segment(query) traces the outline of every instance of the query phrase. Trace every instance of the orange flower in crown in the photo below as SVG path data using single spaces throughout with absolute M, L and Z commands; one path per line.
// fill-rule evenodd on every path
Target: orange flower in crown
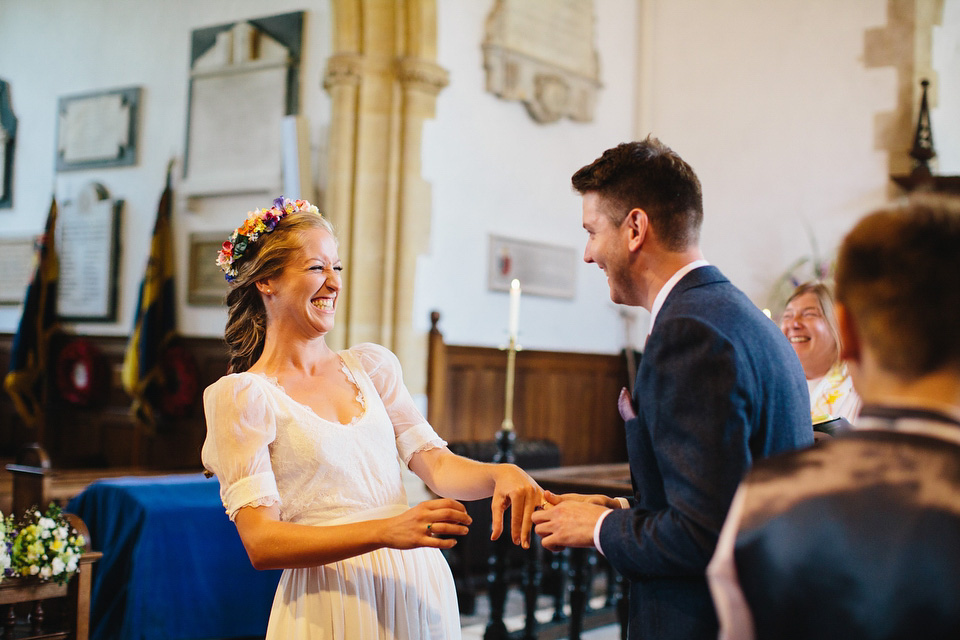
M 224 272 L 227 281 L 232 282 L 238 274 L 236 263 L 244 256 L 251 244 L 255 243 L 262 235 L 272 232 L 280 221 L 290 213 L 305 212 L 322 216 L 318 208 L 304 199 L 292 200 L 282 196 L 274 200 L 272 207 L 255 210 L 248 213 L 247 218 L 242 225 L 233 232 L 218 253 L 217 264 Z

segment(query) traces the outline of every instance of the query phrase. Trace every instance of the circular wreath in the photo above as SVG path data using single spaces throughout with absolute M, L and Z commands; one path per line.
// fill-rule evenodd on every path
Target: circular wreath
M 160 410 L 169 417 L 179 418 L 186 417 L 192 409 L 199 389 L 198 372 L 196 361 L 191 352 L 181 345 L 173 345 L 164 350 L 161 361 L 164 379 L 164 384 L 160 396 Z
M 105 395 L 108 378 L 106 364 L 100 352 L 90 341 L 83 338 L 75 338 L 66 344 L 58 353 L 56 365 L 56 386 L 61 397 L 69 403 L 80 406 L 90 406 L 100 401 Z

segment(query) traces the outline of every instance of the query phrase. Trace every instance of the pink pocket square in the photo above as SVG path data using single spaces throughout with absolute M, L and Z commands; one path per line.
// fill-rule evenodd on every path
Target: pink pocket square
M 628 421 L 637 417 L 637 414 L 633 404 L 631 396 L 628 390 L 624 386 L 621 390 L 618 400 L 618 406 L 619 412 L 624 421 Z

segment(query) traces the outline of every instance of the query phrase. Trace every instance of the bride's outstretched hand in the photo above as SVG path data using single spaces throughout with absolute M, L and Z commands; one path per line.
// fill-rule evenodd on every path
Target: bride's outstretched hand
M 531 517 L 535 510 L 543 507 L 545 503 L 542 488 L 525 472 L 515 465 L 508 464 L 497 465 L 496 485 L 492 499 L 492 525 L 491 540 L 497 540 L 503 531 L 503 514 L 507 508 L 511 507 L 511 532 L 513 543 L 528 549 L 533 525 Z
M 423 502 L 401 514 L 385 520 L 384 546 L 399 549 L 410 549 L 418 547 L 432 547 L 444 549 L 452 548 L 457 541 L 446 536 L 460 536 L 468 534 L 468 526 L 472 521 L 463 504 L 453 499 L 436 499 Z

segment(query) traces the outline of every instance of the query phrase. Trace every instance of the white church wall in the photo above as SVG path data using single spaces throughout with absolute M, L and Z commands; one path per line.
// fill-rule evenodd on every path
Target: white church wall
M 945 175 L 960 175 L 960 0 L 945 0 L 944 4 L 942 24 L 933 28 L 933 65 L 938 73 L 937 81 L 939 90 L 937 104 L 931 108 L 931 119 L 934 135 L 934 143 L 937 154 L 935 172 Z
M 862 214 L 886 201 L 890 193 L 888 154 L 876 146 L 875 117 L 896 107 L 896 71 L 891 67 L 867 68 L 864 59 L 864 32 L 887 24 L 886 0 L 814 2 L 807 0 L 678 0 L 596 0 L 602 82 L 595 122 L 537 125 L 517 103 L 504 102 L 485 92 L 480 43 L 491 2 L 439 1 L 439 63 L 451 71 L 451 83 L 438 99 L 437 118 L 425 130 L 424 172 L 433 186 L 434 202 L 430 253 L 421 260 L 417 276 L 416 322 L 426 329 L 429 309 L 441 310 L 444 335 L 451 343 L 497 345 L 506 341 L 507 295 L 486 290 L 486 236 L 491 233 L 573 247 L 581 254 L 585 238 L 580 227 L 580 200 L 569 188 L 569 175 L 613 144 L 653 132 L 690 162 L 704 183 L 705 216 L 702 244 L 706 257 L 719 267 L 761 307 L 768 303 L 773 282 L 795 261 L 812 252 L 811 235 L 823 258 L 830 258 L 843 235 Z M 616 352 L 623 344 L 622 310 L 610 303 L 605 279 L 595 266 L 580 263 L 574 300 L 523 297 L 520 342 L 531 348 Z M 959 124 L 956 82 L 960 81 L 957 34 L 959 0 L 945 0 L 943 26 L 935 28 L 935 62 L 941 84 L 940 105 L 933 114 L 941 171 L 960 153 L 954 132 Z M 632 341 L 641 344 L 648 315 L 640 310 Z
M 580 200 L 569 184 L 575 170 L 597 158 L 604 149 L 633 137 L 636 2 L 632 0 L 601 0 L 595 3 L 601 83 L 593 121 L 581 124 L 564 119 L 548 124 L 537 124 L 520 103 L 505 101 L 486 91 L 482 49 L 485 20 L 493 2 L 438 1 L 438 63 L 450 71 L 450 84 L 438 97 L 436 120 L 426 123 L 424 134 L 423 172 L 433 191 L 433 214 L 429 254 L 422 257 L 418 266 L 414 321 L 426 330 L 430 310 L 439 310 L 445 338 L 451 344 L 501 345 L 507 341 L 508 293 L 487 290 L 488 238 L 490 234 L 572 248 L 577 260 L 575 294 L 573 300 L 523 295 L 520 314 L 520 343 L 526 348 L 615 353 L 624 343 L 624 325 L 608 295 L 605 278 L 597 267 L 581 262 L 585 236 L 581 226 Z
M 811 253 L 811 233 L 823 255 L 830 255 L 844 233 L 864 212 L 886 201 L 888 184 L 887 154 L 875 147 L 874 115 L 895 108 L 896 77 L 894 68 L 865 69 L 863 54 L 865 30 L 886 24 L 886 0 L 835 2 L 732 0 L 704 3 L 697 0 L 651 0 L 650 17 L 657 25 L 643 54 L 651 56 L 652 75 L 642 88 L 652 93 L 647 124 L 691 163 L 703 183 L 705 215 L 702 242 L 703 252 L 757 303 L 764 305 L 771 283 L 796 260 Z

